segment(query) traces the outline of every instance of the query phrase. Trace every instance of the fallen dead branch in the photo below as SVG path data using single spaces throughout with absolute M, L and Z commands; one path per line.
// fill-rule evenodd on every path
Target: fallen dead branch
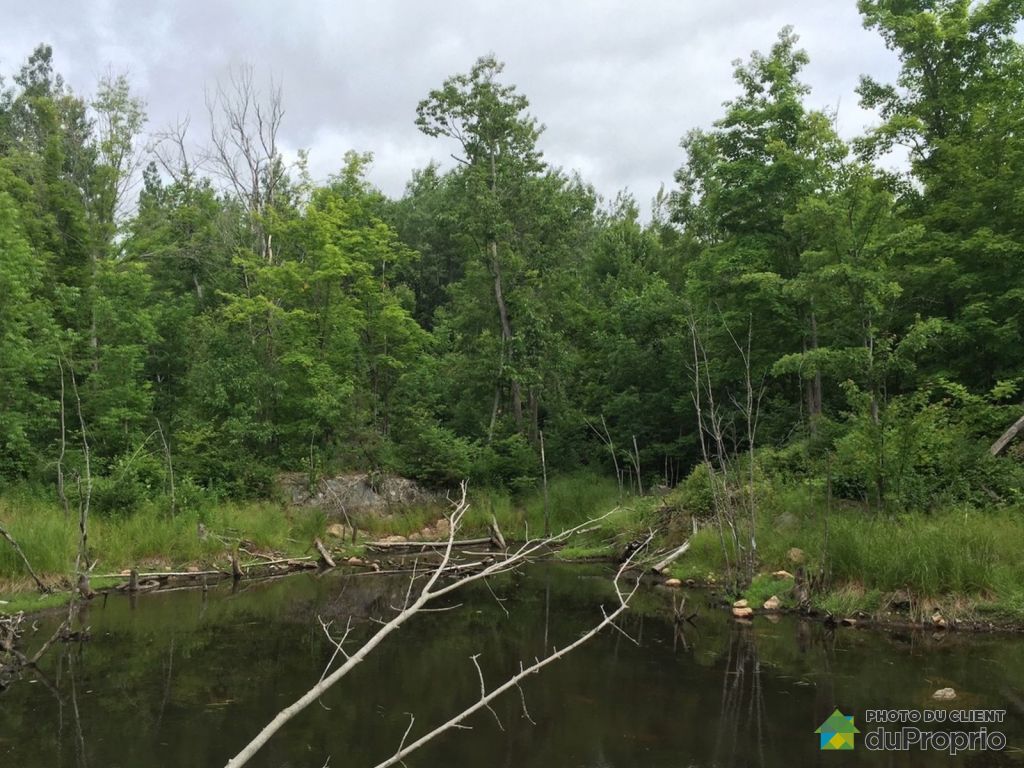
M 389 636 L 433 601 L 470 583 L 513 570 L 554 541 L 564 541 L 585 526 L 593 524 L 596 520 L 589 520 L 552 537 L 527 541 L 509 553 L 507 558 L 491 563 L 468 564 L 473 572 L 465 572 L 466 566 L 450 566 L 458 528 L 468 508 L 465 482 L 461 488 L 461 497 L 450 516 L 449 536 L 440 563 L 429 571 L 419 572 L 414 568 L 404 602 L 396 615 L 386 622 L 358 649 L 350 653 L 342 647 L 346 637 L 334 642 L 336 651 L 319 681 L 294 702 L 280 711 L 246 746 L 226 764 L 226 768 L 238 768 L 249 762 L 262 746 L 292 719 L 316 701 L 360 663 Z M 466 713 L 408 746 L 402 746 L 387 766 L 401 761 L 402 757 L 443 731 L 455 726 L 472 712 Z M 584 637 L 588 639 L 613 622 L 626 608 L 628 601 L 615 583 L 620 599 L 620 606 Z M 576 642 L 522 671 L 520 675 L 532 674 L 579 645 L 583 638 Z M 514 680 L 485 695 L 472 711 L 487 705 L 491 699 L 516 684 L 518 679 Z M 443 575 L 453 572 L 460 573 L 460 579 L 447 583 L 441 583 Z M 418 595 L 414 597 L 413 588 L 420 577 L 426 580 Z M 346 660 L 333 671 L 328 671 L 339 655 Z M 597 520 L 613 514 L 613 509 Z M 619 573 L 629 564 L 628 560 Z
M 619 581 L 632 562 L 628 561 L 621 565 L 616 575 L 614 582 L 619 604 L 613 612 L 607 613 L 602 609 L 602 621 L 568 645 L 560 649 L 553 649 L 549 655 L 529 666 L 525 666 L 520 662 L 519 672 L 511 676 L 502 684 L 487 693 L 482 674 L 480 676 L 480 698 L 447 721 L 405 746 L 405 742 L 412 725 L 412 721 L 397 751 L 388 759 L 378 764 L 373 768 L 388 768 L 395 765 L 404 764 L 404 758 L 443 733 L 457 727 L 465 720 L 476 712 L 484 708 L 491 709 L 490 703 L 513 688 L 518 688 L 521 681 L 531 675 L 539 673 L 543 668 L 567 655 L 590 640 L 606 628 L 614 624 L 615 620 L 628 609 L 629 602 L 639 586 L 639 578 L 635 581 L 631 590 L 627 593 L 623 592 Z M 480 668 L 474 655 L 472 659 L 479 674 Z
M 445 541 L 403 541 L 399 542 L 391 541 L 379 541 L 366 543 L 366 547 L 377 549 L 405 549 L 428 548 L 445 548 L 451 545 L 457 547 L 489 544 L 493 541 L 491 537 L 478 538 L 459 540 L 453 542 Z
M 652 567 L 653 571 L 660 574 L 673 562 L 685 553 L 690 547 L 690 540 L 688 539 L 681 545 L 668 554 L 667 556 Z
M 323 565 L 329 568 L 335 568 L 336 564 L 331 554 L 325 547 L 319 538 L 315 538 L 313 544 L 319 554 Z
M 18 543 L 8 531 L 0 524 L 0 537 L 4 538 L 12 547 L 21 559 L 25 566 L 41 593 L 48 593 L 50 590 L 40 579 L 34 570 L 30 562 L 22 549 Z

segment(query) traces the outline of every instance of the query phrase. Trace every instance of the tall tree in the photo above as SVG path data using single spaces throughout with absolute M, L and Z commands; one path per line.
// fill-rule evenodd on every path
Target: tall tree
M 522 373 L 518 368 L 518 348 L 508 294 L 509 270 L 517 266 L 512 244 L 515 234 L 516 212 L 524 206 L 530 180 L 544 169 L 536 143 L 541 130 L 536 120 L 527 113 L 528 101 L 512 87 L 497 81 L 504 65 L 490 55 L 478 60 L 468 73 L 453 76 L 421 102 L 417 109 L 417 124 L 426 135 L 446 137 L 458 141 L 462 154 L 456 158 L 463 166 L 460 177 L 465 187 L 464 205 L 461 209 L 466 233 L 480 247 L 493 281 L 493 298 L 500 329 L 500 351 L 498 356 L 494 400 L 488 434 L 493 435 L 504 389 L 508 389 L 515 425 L 520 432 L 524 430 Z
M 1024 292 L 1024 234 L 1020 190 L 1024 182 L 1024 147 L 1019 128 L 1024 118 L 1024 49 L 1013 34 L 1024 13 L 1021 0 L 862 0 L 859 4 L 866 26 L 877 29 L 902 63 L 896 84 L 883 84 L 865 76 L 859 89 L 864 105 L 879 111 L 883 122 L 861 142 L 865 154 L 874 155 L 898 145 L 907 148 L 916 185 L 907 187 L 904 201 L 922 228 L 921 236 L 901 254 L 908 311 L 940 319 L 944 326 L 941 344 L 935 345 L 928 366 L 932 372 L 960 380 L 976 391 L 987 391 L 1001 379 L 1018 375 L 1024 362 L 1024 320 L 1020 308 Z

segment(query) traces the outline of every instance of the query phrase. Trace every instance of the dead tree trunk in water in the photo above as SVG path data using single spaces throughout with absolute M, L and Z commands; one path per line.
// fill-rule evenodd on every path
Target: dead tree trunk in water
M 320 556 L 321 564 L 329 568 L 335 568 L 336 564 L 331 555 L 319 538 L 315 538 L 313 544 Z
M 88 553 L 88 517 L 90 509 L 92 485 L 90 450 L 79 391 L 77 385 L 77 380 L 74 369 L 70 364 L 70 360 L 68 361 L 77 414 L 80 428 L 84 460 L 85 478 L 85 489 L 83 494 L 80 477 L 78 482 L 79 490 L 79 545 L 76 560 L 76 572 L 78 576 L 78 589 L 82 596 L 88 598 L 93 594 L 89 584 L 89 574 L 91 570 Z

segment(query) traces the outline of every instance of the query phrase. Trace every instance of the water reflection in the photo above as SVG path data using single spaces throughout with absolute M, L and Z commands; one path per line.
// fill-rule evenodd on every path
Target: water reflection
M 961 706 L 1006 708 L 1010 747 L 1024 746 L 1024 656 L 1017 638 L 880 634 L 856 630 L 831 631 L 790 618 L 741 624 L 710 603 L 705 593 L 642 589 L 620 633 L 610 631 L 523 685 L 523 699 L 514 692 L 494 705 L 503 728 L 487 712 L 469 722 L 473 730 L 452 732 L 407 761 L 410 766 L 480 766 L 622 768 L 627 766 L 725 768 L 834 765 L 836 756 L 820 754 L 814 730 L 837 706 L 852 713 L 869 708 L 931 706 L 931 692 L 948 684 L 961 692 Z M 266 584 L 243 583 L 236 593 L 223 588 L 95 602 L 80 618 L 79 626 L 91 626 L 90 638 L 55 646 L 36 670 L 0 694 L 0 764 L 28 768 L 60 766 L 220 766 L 268 719 L 319 677 L 333 650 L 316 617 L 364 637 L 405 598 L 406 580 L 376 576 L 314 578 L 305 575 Z M 471 657 L 477 655 L 489 687 L 554 646 L 562 647 L 600 619 L 600 607 L 613 601 L 608 572 L 600 568 L 540 566 L 458 595 L 458 610 L 421 615 L 385 643 L 346 680 L 267 745 L 254 766 L 373 765 L 393 753 L 414 713 L 414 738 L 474 701 L 480 684 Z M 844 766 L 1024 765 L 1020 752 L 936 760 L 934 755 L 877 755 L 860 750 L 843 756 Z M 52 630 L 43 621 L 40 638 Z

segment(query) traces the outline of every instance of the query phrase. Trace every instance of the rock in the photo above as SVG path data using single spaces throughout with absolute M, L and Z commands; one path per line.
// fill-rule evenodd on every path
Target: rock
M 746 606 L 734 606 L 732 609 L 732 615 L 737 618 L 749 618 L 754 614 L 753 609 Z
M 198 573 L 200 570 L 199 566 L 193 565 L 189 565 L 185 570 L 189 573 Z
M 851 627 L 855 626 L 857 624 L 857 620 L 853 618 L 847 617 L 848 618 L 843 618 L 840 622 L 841 625 Z
M 746 599 L 741 599 L 734 602 L 733 605 L 734 608 L 747 608 L 749 604 Z
M 437 494 L 427 491 L 411 480 L 389 474 L 373 472 L 369 473 L 351 473 L 321 478 L 311 487 L 307 473 L 285 473 L 277 476 L 277 485 L 286 500 L 297 506 L 321 508 L 328 512 L 344 510 L 347 514 L 364 511 L 383 514 L 409 507 L 443 502 L 443 498 Z
M 787 552 L 787 557 L 792 564 L 804 564 L 806 557 L 804 551 L 798 548 L 794 547 Z
M 781 605 L 781 601 L 778 597 L 773 595 L 763 604 L 763 609 L 770 611 L 775 611 L 779 609 Z
M 400 544 L 408 543 L 409 540 L 406 537 L 398 535 L 390 535 L 381 540 L 385 543 Z
M 677 578 L 671 578 L 664 581 L 664 586 L 669 587 L 680 587 L 682 584 L 681 580 Z
M 352 533 L 352 529 L 345 525 L 338 523 L 334 523 L 327 526 L 326 533 L 327 535 L 337 539 L 346 540 L 350 538 Z
M 778 570 L 771 574 L 774 578 L 779 579 L 794 579 L 794 575 L 786 570 Z
M 946 628 L 947 624 L 947 620 L 943 617 L 938 609 L 936 609 L 931 618 L 933 625 L 939 628 Z
M 446 518 L 441 518 L 435 523 L 435 527 L 438 537 L 442 539 L 448 539 L 450 532 L 450 521 Z
M 364 565 L 364 561 L 358 557 L 352 556 L 346 561 L 348 565 L 353 565 L 355 566 Z
M 895 610 L 900 612 L 910 610 L 912 599 L 910 593 L 905 590 L 898 590 L 890 597 L 890 606 Z
M 947 687 L 936 691 L 932 696 L 932 699 L 945 701 L 956 699 L 957 697 L 956 691 L 952 688 Z
M 799 522 L 798 518 L 790 512 L 786 512 L 778 516 L 775 522 L 775 528 L 779 530 L 784 530 L 796 528 L 798 526 Z

